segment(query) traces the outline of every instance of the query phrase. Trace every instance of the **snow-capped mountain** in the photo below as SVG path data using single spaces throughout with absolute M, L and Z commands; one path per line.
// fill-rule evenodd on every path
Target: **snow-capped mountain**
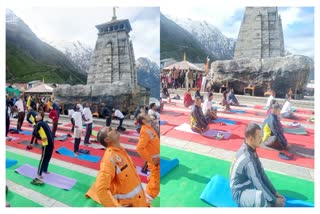
M 170 16 L 166 16 L 177 24 L 186 30 L 194 36 L 200 43 L 203 47 L 218 59 L 224 60 L 225 59 L 232 59 L 234 51 L 235 44 L 235 40 L 231 38 L 227 38 L 227 37 L 223 35 L 219 29 L 213 25 L 205 21 L 199 21 L 190 19 L 190 18 L 186 19 L 176 18 Z
M 47 44 L 48 43 L 62 52 L 66 55 L 66 57 L 70 59 L 83 73 L 87 73 L 90 64 L 90 60 L 93 53 L 93 48 L 88 45 L 83 43 L 84 42 L 77 41 L 71 42 L 73 41 L 47 41 Z
M 147 58 L 146 58 L 141 57 L 136 60 L 136 64 L 137 76 L 138 84 L 145 87 L 150 89 L 151 93 L 151 97 L 153 97 L 159 99 L 160 93 L 160 69 L 158 65 Z

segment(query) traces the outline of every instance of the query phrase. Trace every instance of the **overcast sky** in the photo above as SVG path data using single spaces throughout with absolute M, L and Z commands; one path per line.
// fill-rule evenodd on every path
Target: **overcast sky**
M 281 15 L 284 34 L 285 48 L 292 53 L 296 54 L 305 55 L 314 58 L 314 7 L 302 7 L 298 8 L 294 7 L 289 8 L 287 7 L 279 7 L 278 10 L 280 15 Z M 231 7 L 227 4 L 221 4 L 218 6 L 212 7 L 200 5 L 200 6 L 191 5 L 187 6 L 185 5 L 180 7 L 178 12 L 176 8 L 164 5 L 159 10 L 165 15 L 169 15 L 174 18 L 182 18 L 184 19 L 189 18 L 195 20 L 201 21 L 205 20 L 218 28 L 225 36 L 233 38 L 237 38 L 245 9 L 244 7 Z
M 56 43 L 60 43 L 76 41 L 86 44 L 93 48 L 94 48 L 97 38 L 97 34 L 98 30 L 94 26 L 100 24 L 110 21 L 113 14 L 112 7 L 28 7 L 30 8 L 9 7 L 13 12 L 24 21 L 39 38 L 48 42 L 53 41 Z M 132 29 L 130 36 L 133 42 L 133 46 L 136 60 L 140 57 L 147 57 L 158 64 L 159 64 L 160 54 L 160 20 L 159 7 L 119 7 L 116 13 L 118 19 L 129 19 Z

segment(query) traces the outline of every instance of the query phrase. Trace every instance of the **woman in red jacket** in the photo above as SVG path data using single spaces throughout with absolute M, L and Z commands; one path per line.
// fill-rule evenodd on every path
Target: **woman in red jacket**
M 57 112 L 51 105 L 50 109 L 49 118 L 52 119 L 53 126 L 52 127 L 52 134 L 54 138 L 55 136 L 55 134 L 57 129 L 58 123 L 58 118 L 59 120 Z
M 184 97 L 184 106 L 187 107 L 191 106 L 194 102 L 192 99 L 192 96 L 190 92 L 190 89 L 189 89 L 185 92 Z

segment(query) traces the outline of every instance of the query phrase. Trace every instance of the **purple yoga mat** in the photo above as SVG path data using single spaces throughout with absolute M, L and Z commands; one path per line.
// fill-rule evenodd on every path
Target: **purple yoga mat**
M 42 173 L 43 178 L 42 181 L 47 184 L 66 190 L 70 190 L 75 184 L 77 181 L 77 180 L 56 174 L 51 172 L 52 173 L 48 174 Z M 28 164 L 25 164 L 14 171 L 20 174 L 33 179 L 37 177 L 37 168 L 34 167 Z
M 210 138 L 215 138 L 218 133 L 220 133 L 224 135 L 224 139 L 227 140 L 225 139 L 231 138 L 229 137 L 233 134 L 232 133 L 223 131 L 213 130 L 209 130 L 205 132 L 204 131 L 203 135 Z

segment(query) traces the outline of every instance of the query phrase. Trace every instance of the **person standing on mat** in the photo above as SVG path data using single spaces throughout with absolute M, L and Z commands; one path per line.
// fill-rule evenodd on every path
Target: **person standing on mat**
M 79 104 L 76 105 L 76 110 L 72 117 L 73 118 L 75 122 L 74 135 L 74 155 L 77 156 L 79 155 L 79 146 L 81 141 L 82 127 L 82 118 L 81 105 Z
M 117 119 L 119 120 L 119 124 L 117 128 L 117 131 L 124 131 L 126 130 L 123 126 L 122 128 L 123 119 L 124 121 L 124 116 L 122 112 L 117 108 L 119 107 L 117 107 L 113 109 L 113 116 Z
M 112 118 L 112 111 L 107 107 L 105 103 L 103 103 L 102 106 L 102 115 L 106 120 L 106 126 L 109 127 L 111 126 Z
M 191 120 L 190 124 L 192 131 L 196 132 L 201 134 L 208 130 L 209 126 L 208 127 L 208 122 L 204 115 L 203 114 L 201 106 L 201 99 L 200 97 L 196 97 L 195 99 L 195 103 L 192 107 L 191 113 L 190 116 L 190 120 Z
M 31 149 L 33 147 L 31 146 L 33 143 L 35 139 L 35 144 L 37 144 L 37 139 L 34 133 L 35 133 L 36 129 L 37 122 L 36 121 L 36 117 L 38 114 L 37 112 L 30 107 L 28 108 L 29 112 L 27 114 L 26 119 L 29 124 L 32 125 L 33 129 L 32 137 L 31 140 L 30 145 L 27 146 L 27 149 Z
M 265 173 L 259 158 L 255 150 L 260 146 L 261 142 L 261 129 L 259 125 L 255 123 L 249 123 L 245 130 L 245 141 L 237 152 L 235 160 L 231 166 L 230 175 L 230 186 L 233 198 L 236 203 L 241 207 L 283 207 L 285 204 L 285 198 L 278 193 Z
M 43 121 L 41 115 L 38 114 L 35 118 L 37 124 L 36 128 L 34 132 L 37 138 L 42 141 L 42 153 L 39 165 L 38 167 L 37 176 L 32 182 L 34 184 L 40 184 L 44 183 L 40 180 L 43 179 L 42 173 L 44 173 L 49 174 L 48 169 L 49 163 L 51 159 L 52 154 L 54 147 L 54 139 L 51 131 L 47 123 Z
M 273 104 L 271 108 L 272 108 L 271 112 L 265 120 L 262 126 L 263 136 L 262 140 L 264 144 L 265 145 L 274 149 L 281 150 L 286 150 L 290 149 L 290 146 L 287 141 L 283 133 L 283 129 L 279 118 L 281 108 L 279 104 L 275 103 L 276 104 Z
M 17 130 L 18 132 L 23 130 L 20 128 L 22 127 L 25 116 L 25 113 L 23 99 L 23 95 L 20 95 L 19 99 L 14 105 L 18 113 Z
M 102 127 L 97 135 L 97 141 L 106 148 L 104 155 L 100 163 L 100 168 L 95 181 L 87 192 L 85 196 L 90 198 L 105 207 L 148 207 L 144 190 L 139 176 L 137 172 L 136 167 L 126 150 L 120 145 L 120 133 L 110 127 Z
M 93 116 L 91 111 L 90 109 L 91 105 L 90 103 L 86 103 L 84 104 L 83 117 L 84 122 L 85 120 L 86 128 L 86 132 L 84 142 L 85 145 L 92 144 L 89 141 L 90 137 L 92 133 Z
M 53 106 L 50 106 L 49 118 L 52 119 L 52 131 L 53 137 L 57 137 L 55 135 L 58 125 L 58 123 L 59 117 L 57 111 Z
M 149 180 L 146 188 L 146 192 L 147 202 L 150 204 L 159 193 L 160 191 L 160 144 L 159 135 L 152 125 L 152 119 L 149 114 L 139 114 L 137 120 L 140 125 L 141 123 L 141 128 L 139 140 L 136 149 L 139 154 L 144 160 L 148 162 L 148 169 L 150 172 Z

